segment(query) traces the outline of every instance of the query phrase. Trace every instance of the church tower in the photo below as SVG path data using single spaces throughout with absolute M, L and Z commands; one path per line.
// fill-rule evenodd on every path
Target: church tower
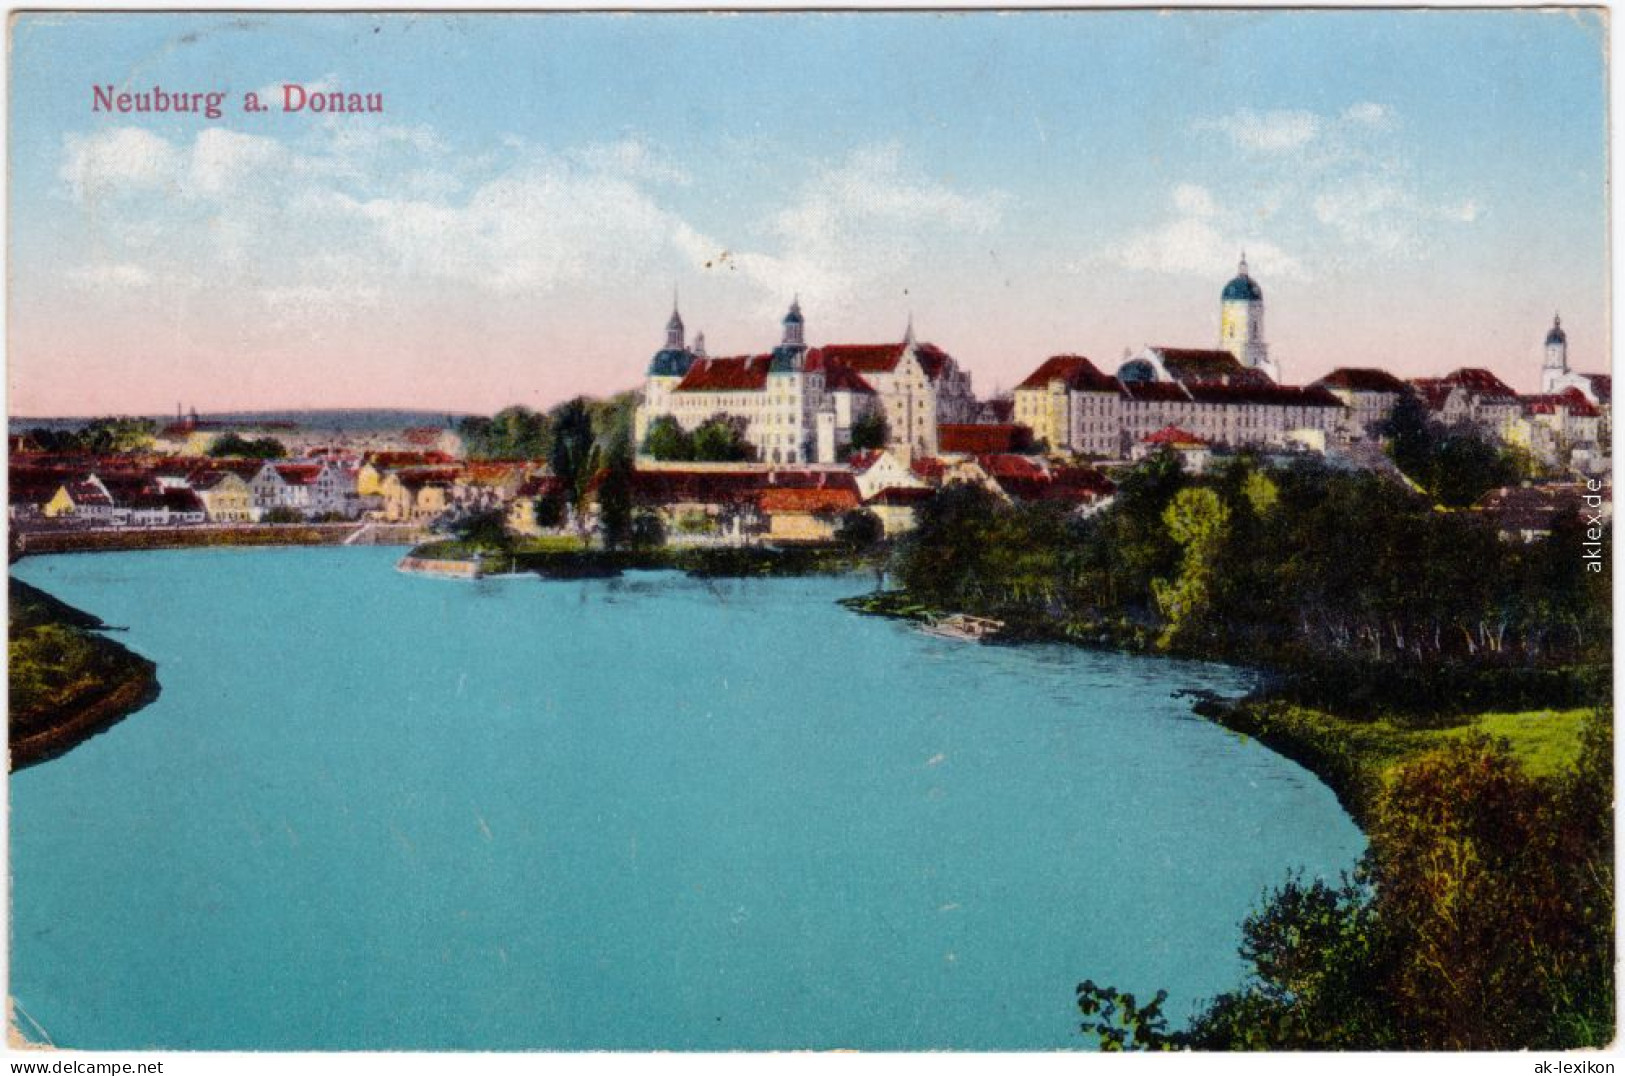
M 1264 336 L 1262 290 L 1249 274 L 1244 252 L 1240 260 L 1237 275 L 1226 284 L 1221 296 L 1221 347 L 1231 353 L 1243 366 L 1264 371 L 1273 381 L 1280 382 L 1279 369 L 1269 358 Z
M 1542 393 L 1553 394 L 1563 392 L 1565 377 L 1569 373 L 1566 334 L 1562 328 L 1560 316 L 1554 316 L 1553 324 L 1545 338 L 1542 374 Z
M 803 368 L 807 348 L 805 343 L 804 320 L 797 297 L 782 320 L 783 333 L 780 345 L 774 349 L 771 369 L 773 373 L 800 372 Z

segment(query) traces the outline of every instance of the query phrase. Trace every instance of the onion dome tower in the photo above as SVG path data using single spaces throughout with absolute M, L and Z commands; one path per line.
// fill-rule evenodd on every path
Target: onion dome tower
M 1278 368 L 1269 358 L 1264 336 L 1264 313 L 1262 289 L 1250 275 L 1243 251 L 1240 259 L 1237 275 L 1226 284 L 1221 295 L 1221 347 L 1231 353 L 1246 367 L 1262 370 L 1274 381 L 1280 381 Z

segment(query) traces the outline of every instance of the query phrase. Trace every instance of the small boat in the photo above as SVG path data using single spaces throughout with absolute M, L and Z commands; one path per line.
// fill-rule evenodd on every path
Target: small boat
M 965 641 L 980 642 L 995 635 L 1005 626 L 1002 621 L 960 613 L 926 620 L 918 630 L 928 634 Z

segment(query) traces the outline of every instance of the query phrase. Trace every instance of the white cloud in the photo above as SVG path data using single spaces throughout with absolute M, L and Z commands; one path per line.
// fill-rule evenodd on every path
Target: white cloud
M 1247 233 L 1241 216 L 1225 211 L 1206 188 L 1192 184 L 1179 184 L 1172 193 L 1174 216 L 1161 224 L 1131 235 L 1108 254 L 1110 259 L 1122 267 L 1146 272 L 1216 278 L 1232 270 L 1240 251 L 1245 248 L 1250 262 L 1270 277 L 1299 278 L 1306 275 L 1300 261 L 1275 244 Z
M 1322 126 L 1321 118 L 1313 112 L 1298 110 L 1280 110 L 1261 112 L 1250 109 L 1242 109 L 1227 116 L 1207 121 L 1201 125 L 1223 132 L 1238 147 L 1254 151 L 1275 152 L 1294 150 L 1307 144 L 1319 134 Z
M 1000 192 L 965 194 L 913 167 L 897 143 L 862 147 L 838 162 L 819 168 L 786 207 L 771 216 L 765 227 L 772 241 L 766 250 L 733 252 L 728 261 L 762 290 L 764 311 L 781 307 L 791 293 L 799 292 L 807 304 L 829 309 L 847 305 L 881 280 L 907 278 L 922 256 L 964 238 L 985 234 L 995 228 L 1002 217 L 1004 197 Z
M 1351 106 L 1342 113 L 1343 119 L 1351 123 L 1370 128 L 1387 128 L 1393 126 L 1395 119 L 1393 111 L 1387 106 L 1372 102 L 1361 102 Z
M 284 161 L 287 155 L 284 146 L 275 139 L 238 133 L 224 128 L 207 128 L 198 134 L 192 148 L 187 175 L 190 190 L 203 195 L 235 194 L 251 180 L 261 178 L 273 167 Z
M 141 128 L 121 127 L 86 136 L 70 135 L 66 137 L 64 156 L 59 174 L 75 197 L 81 201 L 98 198 L 110 193 L 136 192 L 155 188 L 174 181 L 178 159 L 175 149 L 168 141 Z

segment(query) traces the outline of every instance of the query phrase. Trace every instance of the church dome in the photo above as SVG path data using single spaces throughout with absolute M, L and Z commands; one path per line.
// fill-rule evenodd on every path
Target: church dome
M 1561 326 L 1560 317 L 1554 317 L 1554 322 L 1546 337 L 1545 342 L 1547 346 L 1563 344 L 1566 345 L 1566 335 Z
M 1244 275 L 1239 275 L 1231 280 L 1225 287 L 1222 294 L 1222 301 L 1262 301 L 1262 291 L 1258 284 L 1249 277 Z
M 805 322 L 797 298 L 792 304 L 788 312 L 783 319 L 783 324 L 801 324 Z

